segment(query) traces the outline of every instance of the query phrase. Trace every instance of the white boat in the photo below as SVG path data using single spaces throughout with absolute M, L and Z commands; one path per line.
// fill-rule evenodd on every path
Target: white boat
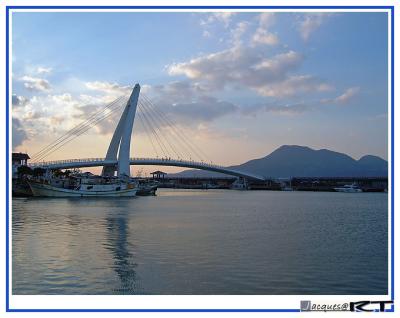
M 345 185 L 341 187 L 337 187 L 333 189 L 337 192 L 355 193 L 359 193 L 362 192 L 362 189 L 358 187 L 354 182 L 353 184 L 349 185 Z
M 119 180 L 113 180 L 102 178 L 70 178 L 62 181 L 58 180 L 48 180 L 44 179 L 40 180 L 29 180 L 28 183 L 34 196 L 47 197 L 130 197 L 135 196 L 138 189 L 135 183 L 131 182 L 123 182 Z

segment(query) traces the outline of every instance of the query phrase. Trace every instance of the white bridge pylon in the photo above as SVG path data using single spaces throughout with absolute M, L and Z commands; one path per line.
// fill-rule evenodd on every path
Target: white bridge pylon
M 135 117 L 140 90 L 140 85 L 136 84 L 127 103 L 112 137 L 105 159 L 107 161 L 113 161 L 117 160 L 117 166 L 114 165 L 110 166 L 104 166 L 102 172 L 102 176 L 114 176 L 116 169 L 118 173 L 118 177 L 126 176 L 130 177 L 130 165 L 129 161 L 130 153 L 130 148 L 133 125 Z

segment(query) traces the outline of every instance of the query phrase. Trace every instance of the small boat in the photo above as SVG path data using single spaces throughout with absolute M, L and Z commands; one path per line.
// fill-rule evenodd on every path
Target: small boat
M 345 185 L 341 187 L 336 187 L 333 189 L 337 192 L 355 193 L 359 193 L 362 192 L 362 189 L 358 187 L 354 182 L 353 184 L 349 185 Z
M 137 180 L 138 184 L 138 188 L 136 194 L 138 196 L 147 196 L 156 195 L 156 190 L 157 192 L 158 185 L 156 182 L 152 182 L 145 179 L 139 179 Z
M 138 189 L 136 183 L 131 180 L 127 181 L 123 181 L 118 178 L 108 178 L 97 176 L 90 177 L 86 176 L 73 176 L 66 178 L 47 178 L 34 180 L 34 179 L 27 180 L 34 196 L 47 197 L 130 197 L 135 196 Z

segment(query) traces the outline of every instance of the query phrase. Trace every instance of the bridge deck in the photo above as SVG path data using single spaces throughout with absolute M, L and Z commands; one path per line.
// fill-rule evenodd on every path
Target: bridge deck
M 262 176 L 224 167 L 223 166 L 204 162 L 191 161 L 178 159 L 164 158 L 130 158 L 130 165 L 145 165 L 168 166 L 173 166 L 196 169 L 205 170 L 222 173 L 230 175 L 252 179 L 262 181 L 266 179 Z M 105 158 L 87 158 L 83 159 L 74 159 L 53 161 L 33 163 L 28 165 L 32 168 L 40 167 L 50 169 L 66 169 L 101 166 L 113 166 L 117 165 L 117 160 L 105 160 Z

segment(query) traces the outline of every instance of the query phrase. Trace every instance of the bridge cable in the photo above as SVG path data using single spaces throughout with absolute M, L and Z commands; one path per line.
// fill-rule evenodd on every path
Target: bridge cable
M 154 128 L 152 124 L 150 122 L 149 118 L 148 118 L 146 113 L 142 111 L 141 113 L 148 126 L 152 131 L 158 144 L 160 147 L 161 151 L 164 156 L 167 156 L 167 150 L 164 144 L 159 136 L 157 132 Z
M 204 159 L 211 161 L 205 153 L 201 151 L 201 149 L 197 147 L 197 149 L 194 144 L 193 146 L 189 139 L 187 139 L 186 135 L 173 120 L 169 117 L 156 106 L 145 96 L 143 96 L 152 107 L 154 111 L 158 113 L 160 118 L 163 118 L 171 128 L 175 131 L 177 136 L 181 138 L 185 143 L 194 153 L 201 161 Z
M 109 113 L 98 119 L 97 120 L 94 124 L 90 126 L 84 127 L 73 135 L 71 135 L 69 140 L 67 139 L 66 139 L 62 142 L 60 142 L 54 146 L 45 154 L 40 157 L 37 161 L 42 160 L 49 155 L 75 139 L 93 127 L 100 122 L 107 118 L 116 113 L 116 110 L 113 110 L 115 111 Z M 60 144 L 59 146 L 57 145 Z
M 49 144 L 38 152 L 33 155 L 32 160 L 36 160 L 44 155 L 55 146 L 67 139 L 76 134 L 84 128 L 96 121 L 99 115 L 107 110 L 113 111 L 122 105 L 117 104 L 123 99 L 123 95 L 109 104 L 104 108 L 92 114 L 89 118 L 75 126 L 57 139 Z
M 148 105 L 151 105 L 155 112 L 159 114 L 157 115 L 164 120 L 173 130 L 178 138 L 184 142 L 196 155 L 198 157 L 202 160 L 205 159 L 211 162 L 210 158 L 198 147 L 197 148 L 194 144 L 193 146 L 192 143 L 189 139 L 187 139 L 186 135 L 179 127 L 171 117 L 166 115 L 159 107 L 155 106 L 146 95 L 142 94 L 141 95 Z
M 39 157 L 39 158 L 35 160 L 38 161 L 42 160 L 49 155 L 75 139 L 90 129 L 103 120 L 107 118 L 116 113 L 116 110 L 113 111 L 99 118 L 95 121 L 94 121 L 92 125 L 83 127 L 72 135 L 57 143 L 44 154 Z
M 164 136 L 166 142 L 169 146 L 174 154 L 177 155 L 178 159 L 182 158 L 182 154 L 180 152 L 176 147 L 175 149 L 174 143 L 169 141 L 168 136 L 168 134 L 162 134 L 162 136 Z M 160 126 L 161 127 L 163 126 L 159 124 L 161 123 L 157 121 L 157 119 L 151 111 L 151 109 L 149 109 L 144 105 L 142 101 L 140 101 L 141 109 L 147 111 L 148 111 L 149 115 L 153 120 L 155 122 L 156 126 L 160 132 L 161 132 Z
M 101 109 L 93 114 L 86 120 L 85 121 L 80 123 L 68 131 L 63 135 L 61 136 L 56 140 L 49 144 L 38 152 L 33 155 L 32 159 L 39 156 L 43 153 L 47 151 L 47 149 L 60 140 L 74 133 L 89 122 L 96 116 L 103 112 L 108 108 L 112 106 L 122 98 L 123 97 L 119 97 L 119 98 L 109 104 L 104 108 L 106 109 Z
M 118 108 L 92 121 L 88 124 L 81 127 L 72 134 L 70 134 L 66 136 L 57 142 L 51 145 L 51 147 L 49 148 L 44 152 L 40 155 L 35 157 L 35 161 L 39 161 L 48 156 L 49 154 L 54 152 L 54 149 L 58 149 L 64 145 L 75 139 L 87 131 L 106 118 L 111 117 L 109 116 L 114 115 L 115 111 L 119 109 Z
M 171 136 L 163 131 L 162 132 L 163 128 L 162 125 L 158 122 L 156 117 L 152 113 L 150 109 L 146 109 L 148 108 L 141 102 L 141 109 L 147 111 L 149 115 L 153 120 L 153 121 L 156 125 L 156 126 L 163 137 L 165 141 L 169 146 L 172 151 L 174 157 L 178 159 L 182 159 L 184 157 L 181 152 L 176 146 L 173 141 L 170 140 Z
M 117 113 L 116 112 L 123 106 L 122 104 L 114 108 L 108 113 L 104 114 L 97 118 L 92 119 L 90 122 L 80 127 L 71 134 L 70 134 L 50 147 L 47 151 L 36 158 L 35 161 L 43 160 L 46 157 L 66 144 L 80 136 L 87 131 L 105 119 Z
M 162 136 L 164 141 L 169 147 L 169 150 L 166 146 L 166 149 L 167 155 L 170 157 L 174 155 L 174 154 L 178 156 L 179 157 L 174 147 L 162 132 L 160 128 L 160 125 L 154 117 L 152 113 L 145 107 L 144 106 L 141 101 L 140 101 L 141 111 L 148 116 L 149 121 L 151 122 L 153 127 L 155 131 L 157 131 L 160 136 Z M 170 148 L 172 150 L 172 154 L 170 151 Z
M 153 149 L 158 159 L 158 153 L 157 149 L 154 144 L 153 142 L 153 138 L 149 130 L 149 129 L 144 121 L 140 112 L 137 113 L 137 114 L 140 122 L 144 128 L 146 134 L 151 143 Z
M 156 116 L 161 119 L 164 123 L 163 125 L 168 126 L 166 127 L 171 128 L 170 131 L 173 131 L 177 138 L 177 140 L 181 146 L 181 151 L 186 155 L 188 154 L 190 159 L 192 159 L 192 154 L 190 148 L 186 146 L 184 142 L 183 144 L 178 133 L 173 129 L 175 127 L 171 126 L 168 122 L 166 122 L 164 118 L 155 112 L 154 113 L 154 109 L 147 103 L 143 100 L 144 105 L 148 104 L 149 109 L 152 110 L 155 115 Z M 174 138 L 173 136 L 170 137 Z M 190 149 L 189 150 L 189 151 L 186 150 Z M 182 157 L 185 158 L 185 156 Z
M 160 136 L 160 140 L 163 140 L 163 144 L 165 147 L 165 152 L 164 154 L 166 157 L 171 156 L 171 151 L 170 153 L 171 146 L 168 141 L 164 138 L 164 135 L 159 128 L 159 124 L 155 121 L 153 117 L 150 113 L 143 105 L 140 100 L 139 102 L 139 106 L 140 106 L 139 110 L 145 115 L 148 120 L 149 123 L 153 129 L 154 132 L 157 132 L 157 135 Z M 165 146 L 168 145 L 169 147 Z

